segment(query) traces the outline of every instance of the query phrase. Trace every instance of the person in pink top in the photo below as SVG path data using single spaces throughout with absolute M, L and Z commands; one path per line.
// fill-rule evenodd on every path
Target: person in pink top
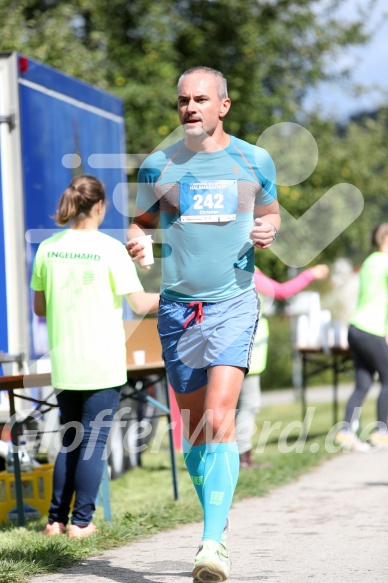
M 254 274 L 254 280 L 256 289 L 260 294 L 280 301 L 285 300 L 301 291 L 311 283 L 312 281 L 326 279 L 329 273 L 329 269 L 327 265 L 323 264 L 319 264 L 302 272 L 295 277 L 285 282 L 281 283 L 265 275 L 261 270 L 256 267 Z
M 268 325 L 265 317 L 261 315 L 252 353 L 252 360 L 250 372 L 245 376 L 237 405 L 236 426 L 237 441 L 239 450 L 241 468 L 256 468 L 260 466 L 251 459 L 252 445 L 252 439 L 255 429 L 255 419 L 260 409 L 261 394 L 260 387 L 260 373 L 265 370 L 268 341 Z M 285 300 L 306 288 L 312 281 L 326 279 L 329 273 L 329 267 L 324 264 L 319 264 L 302 272 L 295 277 L 285 282 L 281 283 L 267 276 L 259 269 L 255 267 L 254 278 L 255 286 L 260 295 L 277 300 Z

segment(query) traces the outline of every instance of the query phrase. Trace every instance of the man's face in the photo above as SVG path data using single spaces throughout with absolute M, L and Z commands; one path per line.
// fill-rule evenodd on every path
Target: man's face
M 182 80 L 178 89 L 178 108 L 179 118 L 187 137 L 198 138 L 202 138 L 213 135 L 217 128 L 222 128 L 222 120 L 228 111 L 230 106 L 230 101 L 228 98 L 220 99 L 218 92 L 218 82 L 217 77 L 209 73 L 199 71 L 186 75 Z

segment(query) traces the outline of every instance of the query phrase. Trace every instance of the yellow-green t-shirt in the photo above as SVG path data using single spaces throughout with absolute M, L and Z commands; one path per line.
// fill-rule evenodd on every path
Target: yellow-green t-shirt
M 379 336 L 385 336 L 387 327 L 388 315 L 388 254 L 380 252 L 374 252 L 364 262 L 360 271 L 360 289 L 356 308 L 350 320 L 351 324 L 364 331 Z
M 122 243 L 98 231 L 68 229 L 61 232 L 42 242 L 36 254 L 30 288 L 36 291 L 44 291 L 46 302 L 46 315 L 52 374 L 52 385 L 59 389 L 98 389 L 119 386 L 126 382 L 126 363 L 125 340 L 122 318 L 122 295 L 143 290 L 134 265 Z

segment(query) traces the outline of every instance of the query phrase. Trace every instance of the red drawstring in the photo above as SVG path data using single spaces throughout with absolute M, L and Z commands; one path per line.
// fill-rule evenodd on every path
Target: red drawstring
M 183 325 L 183 328 L 186 329 L 190 322 L 195 318 L 195 324 L 202 323 L 204 320 L 203 302 L 190 302 L 187 307 L 193 307 L 195 308 L 193 312 L 186 320 Z

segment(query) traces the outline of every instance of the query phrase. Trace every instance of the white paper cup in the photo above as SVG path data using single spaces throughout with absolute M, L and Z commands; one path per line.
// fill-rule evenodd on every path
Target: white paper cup
M 145 351 L 143 350 L 135 350 L 137 351 L 133 351 L 132 356 L 133 354 L 133 360 L 135 365 L 144 365 L 145 363 Z
M 139 242 L 144 245 L 144 250 L 145 256 L 138 261 L 139 265 L 144 267 L 153 264 L 154 260 L 152 244 L 152 235 L 146 235 L 139 237 L 133 238 L 132 241 Z

